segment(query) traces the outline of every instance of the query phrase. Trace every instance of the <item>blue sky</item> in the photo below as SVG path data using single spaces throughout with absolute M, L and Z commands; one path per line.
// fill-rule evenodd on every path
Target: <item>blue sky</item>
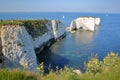
M 0 0 L 0 12 L 95 12 L 100 13 L 98 12 L 103 13 L 120 13 L 120 0 Z

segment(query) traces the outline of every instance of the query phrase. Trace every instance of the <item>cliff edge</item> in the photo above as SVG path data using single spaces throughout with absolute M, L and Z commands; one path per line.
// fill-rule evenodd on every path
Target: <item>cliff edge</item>
M 32 45 L 32 40 L 31 40 L 29 35 L 24 26 L 14 25 L 5 25 L 7 26 L 2 26 L 1 31 L 2 48 L 2 50 L 4 58 L 4 66 L 7 68 L 25 68 L 29 70 L 35 71 L 35 70 L 37 67 L 37 63 L 36 59 L 37 61 L 36 57 L 33 44 Z
M 60 22 L 61 23 L 57 23 L 57 20 L 50 21 L 48 20 L 31 20 L 33 21 L 27 20 L 29 21 L 12 21 L 12 23 L 8 23 L 8 20 L 6 25 L 4 21 L 3 23 L 5 24 L 0 23 L 2 24 L 1 29 L 1 36 L 2 54 L 4 55 L 2 55 L 4 59 L 3 60 L 4 67 L 10 69 L 17 68 L 29 70 L 36 72 L 36 68 L 38 67 L 36 55 L 36 48 L 40 48 L 38 49 L 37 50 L 39 54 L 42 49 L 43 51 L 43 48 L 50 45 L 51 41 L 51 39 L 57 39 L 65 34 L 65 26 Z M 54 35 L 54 33 L 56 29 L 56 26 L 53 25 L 57 25 L 58 29 Z M 54 22 L 56 23 L 53 23 Z

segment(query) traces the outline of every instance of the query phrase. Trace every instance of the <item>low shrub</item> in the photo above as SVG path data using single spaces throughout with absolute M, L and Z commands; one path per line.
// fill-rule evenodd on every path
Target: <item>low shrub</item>
M 89 75 L 93 75 L 100 74 L 102 71 L 102 63 L 103 65 L 102 61 L 99 61 L 97 57 L 98 56 L 95 56 L 90 59 L 92 60 L 87 61 L 89 62 L 85 64 L 86 68 L 86 73 L 91 74 Z

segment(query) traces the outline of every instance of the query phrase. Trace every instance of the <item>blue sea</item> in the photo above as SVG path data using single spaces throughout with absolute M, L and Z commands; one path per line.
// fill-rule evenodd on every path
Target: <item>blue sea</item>
M 91 57 L 97 53 L 98 54 L 98 58 L 102 61 L 103 57 L 107 55 L 107 53 L 112 51 L 119 54 L 120 56 L 120 14 L 115 14 L 97 13 L 74 13 L 66 12 L 68 13 L 62 12 L 30 12 L 26 13 L 20 12 L 17 13 L 0 13 L 0 19 L 10 20 L 13 19 L 22 19 L 20 20 L 27 19 L 50 19 L 48 20 L 58 19 L 65 23 L 66 27 L 70 25 L 71 21 L 75 19 L 80 16 L 90 16 L 99 17 L 101 18 L 101 22 L 99 27 L 97 28 L 99 29 L 94 32 L 86 31 L 79 31 L 79 30 L 72 34 L 71 34 L 67 32 L 67 33 L 66 37 L 62 40 L 55 42 L 50 48 L 43 51 L 44 54 L 38 56 L 38 61 L 43 61 L 45 64 L 45 66 L 48 66 L 50 63 L 52 67 L 58 66 L 61 67 L 65 66 L 69 66 L 73 68 L 78 68 L 83 69 L 84 67 L 84 62 L 89 60 Z M 64 19 L 63 17 L 64 15 Z

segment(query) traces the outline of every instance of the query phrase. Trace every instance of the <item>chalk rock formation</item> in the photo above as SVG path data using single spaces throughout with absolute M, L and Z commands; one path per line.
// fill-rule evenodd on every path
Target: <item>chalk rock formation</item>
M 55 40 L 59 38 L 65 34 L 65 28 L 64 24 L 57 20 L 52 20 L 54 21 L 48 21 L 48 22 L 43 30 L 44 31 L 39 30 L 42 28 L 39 29 L 37 24 L 37 26 L 37 28 L 33 28 L 36 30 L 33 30 L 32 26 L 31 27 L 27 26 L 28 27 L 17 25 L 7 25 L 9 24 L 2 26 L 1 31 L 1 37 L 2 47 L 2 51 L 4 59 L 4 66 L 9 69 L 14 68 L 18 68 L 30 70 L 35 72 L 37 67 L 37 60 L 35 52 L 36 54 L 36 48 L 40 48 L 38 50 L 39 52 L 45 47 L 50 45 L 51 39 Z M 33 27 L 35 27 L 36 26 L 35 24 Z M 42 23 L 41 24 L 42 26 Z M 30 33 L 31 32 L 33 33 Z
M 26 68 L 24 69 L 35 71 L 37 66 L 36 56 L 35 54 L 34 47 L 32 43 L 32 40 L 31 40 L 29 35 L 25 28 L 25 27 L 17 25 L 5 25 L 7 26 L 2 26 L 1 31 L 2 48 L 2 50 L 4 58 L 4 63 L 5 67 L 10 68 Z
M 44 34 L 33 39 L 33 42 L 34 48 L 39 48 L 37 51 L 37 53 L 41 53 L 39 52 L 42 51 L 45 46 L 49 46 L 51 43 L 51 41 L 49 40 L 55 39 L 55 40 L 65 35 L 65 25 L 61 22 L 58 20 L 53 20 L 47 23 L 49 24 L 46 24 L 47 28 L 48 31 L 44 33 Z
M 65 33 L 66 29 L 65 30 L 65 25 L 61 22 L 58 20 L 52 20 L 52 26 L 54 39 L 58 39 L 59 38 L 63 35 L 64 37 Z
M 55 40 L 59 38 L 65 34 L 65 25 L 61 22 L 58 20 L 52 20 L 52 21 L 47 24 L 46 24 L 48 31 L 43 34 L 42 36 L 38 36 L 38 37 L 33 39 L 33 42 L 34 48 L 37 48 L 48 42 L 50 42 L 48 41 L 54 38 Z
M 50 44 L 49 40 L 50 41 L 53 37 L 53 33 L 52 29 L 51 22 L 48 22 L 48 24 L 46 24 L 47 30 L 48 31 L 43 34 L 33 39 L 33 42 L 34 48 L 41 48 L 42 51 L 43 49 L 43 45 L 47 44 L 48 42 Z
M 100 24 L 100 18 L 88 17 L 80 17 L 72 21 L 69 28 L 68 27 L 69 31 L 71 31 L 77 29 L 81 29 L 93 31 L 95 30 L 95 26 Z
M 38 38 L 33 39 L 33 42 L 34 48 L 38 48 L 39 47 L 51 39 L 50 33 L 49 35 L 47 31 L 46 33 L 41 36 L 36 37 Z
M 98 26 L 100 23 L 100 18 L 95 18 L 95 24 Z

